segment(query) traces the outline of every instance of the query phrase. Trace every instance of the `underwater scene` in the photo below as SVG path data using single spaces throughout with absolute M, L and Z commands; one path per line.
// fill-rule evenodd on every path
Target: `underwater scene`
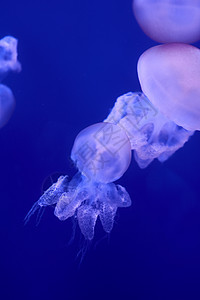
M 0 22 L 0 185 L 1 210 L 0 227 L 1 236 L 0 259 L 0 299 L 5 300 L 53 300 L 128 299 L 141 300 L 195 300 L 200 298 L 200 71 L 200 0 L 126 0 L 94 1 L 90 0 L 26 1 L 7 0 L 1 3 Z

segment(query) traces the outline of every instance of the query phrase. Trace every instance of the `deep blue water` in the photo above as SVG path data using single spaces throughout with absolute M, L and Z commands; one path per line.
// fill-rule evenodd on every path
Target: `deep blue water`
M 22 73 L 12 74 L 3 82 L 13 89 L 17 104 L 15 111 L 10 121 L 0 132 L 0 164 L 1 168 L 0 181 L 1 214 L 0 221 L 1 244 L 0 251 L 0 300 L 22 299 L 66 299 L 104 299 L 167 300 L 200 299 L 200 175 L 200 134 L 196 133 L 187 144 L 164 164 L 155 161 L 146 170 L 140 170 L 133 159 L 128 170 L 118 183 L 126 187 L 133 201 L 131 208 L 120 209 L 110 239 L 101 240 L 105 235 L 100 225 L 97 225 L 95 239 L 80 265 L 76 257 L 81 247 L 79 230 L 72 245 L 68 246 L 72 231 L 72 224 L 70 220 L 63 222 L 54 217 L 52 208 L 47 209 L 38 227 L 36 227 L 34 216 L 26 227 L 23 223 L 24 217 L 32 205 L 41 195 L 43 183 L 48 176 L 57 172 L 72 176 L 76 171 L 69 160 L 71 148 L 75 137 L 80 130 L 105 118 L 117 97 L 127 92 L 140 90 L 136 69 L 137 61 L 142 52 L 156 44 L 143 34 L 132 15 L 131 1 L 110 0 L 96 1 L 89 0 L 41 1 L 8 1 L 1 2 L 0 17 L 0 36 L 12 35 L 19 39 L 19 59 L 22 65 Z

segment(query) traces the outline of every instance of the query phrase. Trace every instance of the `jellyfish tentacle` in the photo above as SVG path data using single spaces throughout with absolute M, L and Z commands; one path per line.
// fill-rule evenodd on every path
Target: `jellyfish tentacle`
M 44 208 L 44 207 L 53 205 L 57 203 L 60 197 L 63 193 L 67 187 L 68 183 L 68 176 L 60 176 L 57 181 L 57 182 L 50 186 L 43 194 L 39 199 L 39 200 L 34 203 L 32 207 L 27 214 L 24 219 L 24 223 L 27 224 L 29 221 L 32 215 L 34 215 L 36 211 L 40 210 L 40 208 Z M 40 216 L 38 216 L 38 220 L 36 222 L 37 224 L 39 219 L 40 220 L 43 214 L 43 211 L 40 211 Z
M 50 186 L 39 199 L 37 203 L 41 206 L 45 206 L 52 205 L 57 203 L 60 197 L 67 188 L 68 184 L 68 176 L 60 176 L 57 181 L 57 182 Z

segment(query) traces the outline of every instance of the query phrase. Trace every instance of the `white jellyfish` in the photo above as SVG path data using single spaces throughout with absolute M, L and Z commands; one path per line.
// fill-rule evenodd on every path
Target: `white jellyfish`
M 93 240 L 95 224 L 99 215 L 104 231 L 108 233 L 112 230 L 114 220 L 118 207 L 127 207 L 131 205 L 131 200 L 125 188 L 119 185 L 115 185 L 113 182 L 120 178 L 128 168 L 131 160 L 131 147 L 130 142 L 124 130 L 120 127 L 116 125 L 107 123 L 97 123 L 81 131 L 76 138 L 72 150 L 71 157 L 77 167 L 79 172 L 69 182 L 67 176 L 61 176 L 40 198 L 34 205 L 27 215 L 25 221 L 27 222 L 33 213 L 39 208 L 51 205 L 55 205 L 54 214 L 61 220 L 65 220 L 71 217 L 77 218 L 80 229 L 86 240 Z
M 14 71 L 18 72 L 21 70 L 21 66 L 19 62 L 17 60 L 17 41 L 14 37 L 8 36 L 7 36 L 0 40 L 0 82 L 10 71 Z M 15 105 L 15 100 L 12 92 L 11 89 L 6 86 L 2 84 L 0 84 L 0 128 L 4 126 L 10 118 L 13 112 Z
M 179 42 L 188 43 L 192 43 L 200 39 L 200 1 L 198 0 L 133 0 L 133 10 L 137 21 L 142 29 L 149 37 L 158 42 L 162 43 Z

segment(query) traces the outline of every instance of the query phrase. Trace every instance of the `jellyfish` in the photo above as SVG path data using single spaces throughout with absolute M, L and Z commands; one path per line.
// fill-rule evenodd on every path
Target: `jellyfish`
M 14 37 L 8 36 L 7 36 L 0 40 L 0 81 L 2 81 L 7 75 L 10 71 L 13 71 L 18 72 L 21 70 L 21 66 L 17 59 L 17 41 Z M 0 128 L 4 126 L 10 118 L 13 112 L 15 105 L 15 100 L 12 92 L 11 89 L 6 86 L 7 85 L 0 84 Z
M 122 176 L 129 166 L 131 159 L 131 145 L 125 131 L 119 126 L 111 123 L 102 122 L 90 126 L 81 131 L 75 139 L 71 154 L 71 157 L 79 170 L 70 181 L 67 176 L 62 176 L 48 189 L 44 193 L 34 205 L 25 218 L 25 222 L 29 221 L 32 214 L 39 208 L 49 206 L 55 206 L 54 213 L 59 220 L 65 220 L 71 217 L 77 219 L 80 229 L 86 240 L 92 240 L 94 235 L 94 229 L 98 216 L 105 232 L 110 233 L 113 227 L 115 217 L 118 207 L 127 207 L 131 205 L 131 200 L 129 195 L 125 188 L 120 185 L 112 183 Z
M 136 19 L 140 26 L 147 36 L 156 41 L 162 43 L 179 42 L 188 43 L 192 43 L 200 39 L 200 1 L 198 0 L 133 0 L 133 9 Z

